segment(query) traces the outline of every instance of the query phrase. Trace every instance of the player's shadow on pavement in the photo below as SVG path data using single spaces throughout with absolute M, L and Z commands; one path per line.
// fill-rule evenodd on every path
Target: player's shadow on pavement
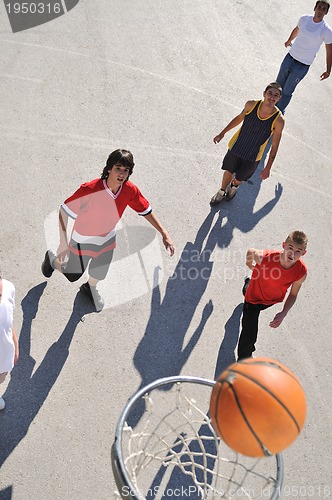
M 258 172 L 251 185 L 240 186 L 242 191 L 234 200 L 227 202 L 223 201 L 219 210 L 211 209 L 199 229 L 194 242 L 187 242 L 182 251 L 180 258 L 173 274 L 168 280 L 164 297 L 162 298 L 159 286 L 155 287 L 152 292 L 151 311 L 145 333 L 138 346 L 134 356 L 134 364 L 141 376 L 140 389 L 156 379 L 179 374 L 199 340 L 206 324 L 213 310 L 213 304 L 210 299 L 204 307 L 197 327 L 185 344 L 185 338 L 198 305 L 207 288 L 214 264 L 211 260 L 212 253 L 216 247 L 223 248 L 228 247 L 233 237 L 234 228 L 237 228 L 244 232 L 250 231 L 264 217 L 272 210 L 280 198 L 282 191 L 282 186 L 277 184 L 274 197 L 254 213 L 254 204 L 261 185 Z M 227 359 L 233 359 L 239 328 L 235 328 L 236 341 L 230 342 L 224 338 L 222 354 L 228 344 Z M 138 423 L 144 411 L 144 402 L 140 407 L 129 419 L 128 423 L 133 427 Z M 223 208 L 223 203 L 229 211 L 225 216 Z M 221 281 L 220 294 L 224 292 Z M 240 316 L 239 309 L 233 314 Z M 228 218 L 224 225 L 224 217 Z M 156 275 L 155 282 L 159 282 Z M 229 339 L 230 333 L 225 336 Z M 234 318 L 233 322 L 238 323 Z
M 164 298 L 162 298 L 159 286 L 153 288 L 151 304 L 151 312 L 144 336 L 141 340 L 134 355 L 134 364 L 141 376 L 141 383 L 140 388 L 159 378 L 179 374 L 196 345 L 213 310 L 213 305 L 211 299 L 206 303 L 203 309 L 198 325 L 184 346 L 185 336 L 197 307 L 206 289 L 212 271 L 213 263 L 208 260 L 210 255 L 203 247 L 204 239 L 210 228 L 214 215 L 210 213 L 203 223 L 194 243 L 190 242 L 186 244 L 173 274 L 168 280 Z M 133 427 L 137 424 L 144 412 L 144 402 L 137 406 L 136 412 L 128 420 L 129 425 Z M 154 282 L 158 282 L 157 275 Z M 160 269 L 156 269 L 156 275 Z
M 26 435 L 31 424 L 41 408 L 57 379 L 69 355 L 69 348 L 75 331 L 84 314 L 95 311 L 92 305 L 87 305 L 78 292 L 75 299 L 71 315 L 59 339 L 51 345 L 37 369 L 33 372 L 36 362 L 30 355 L 32 323 L 37 314 L 40 299 L 46 286 L 45 281 L 30 290 L 21 302 L 23 314 L 23 321 L 19 339 L 20 358 L 17 364 L 11 372 L 11 378 L 4 396 L 7 401 L 7 407 L 1 414 L 0 467 Z
M 212 233 L 218 232 L 217 243 L 220 248 L 226 248 L 231 242 L 233 237 L 234 229 L 238 229 L 243 233 L 247 233 L 256 227 L 259 222 L 271 212 L 278 202 L 281 197 L 283 190 L 283 186 L 278 182 L 275 186 L 275 190 L 274 197 L 272 198 L 256 211 L 254 210 L 255 202 L 260 190 L 261 184 L 260 177 L 260 172 L 257 168 L 256 172 L 249 182 L 244 184 L 239 187 L 237 195 L 233 200 L 227 201 L 223 201 L 218 205 L 211 209 L 213 213 L 219 213 L 219 218 L 210 233 L 213 239 L 216 236 Z M 227 219 L 225 224 L 223 219 Z M 270 182 L 268 180 L 263 182 Z
M 12 486 L 10 486 L 2 490 L 0 490 L 0 500 L 11 500 L 12 498 L 13 490 Z
M 218 377 L 228 366 L 236 361 L 234 353 L 238 342 L 240 323 L 243 307 L 243 303 L 239 303 L 235 308 L 232 314 L 228 320 L 225 325 L 225 329 L 224 336 L 219 350 L 214 377 L 215 381 Z
M 223 201 L 220 206 L 212 209 L 209 215 L 198 232 L 203 240 L 203 235 L 206 231 L 206 223 L 210 215 L 218 213 L 218 217 L 207 237 L 205 245 L 206 255 L 211 254 L 216 245 L 220 248 L 226 248 L 232 241 L 234 229 L 237 228 L 246 233 L 253 229 L 262 218 L 269 214 L 279 200 L 283 190 L 280 184 L 276 185 L 274 198 L 270 200 L 260 209 L 254 212 L 254 206 L 261 184 L 257 171 L 250 184 L 244 184 L 235 199 L 229 202 Z M 214 376 L 214 380 L 231 364 L 235 361 L 234 351 L 237 345 L 240 327 L 240 323 L 243 307 L 243 302 L 236 306 L 224 327 L 224 334 L 219 351 Z M 209 429 L 204 423 L 198 431 L 198 435 L 203 439 L 207 457 L 207 468 L 212 471 L 214 467 L 214 456 L 216 452 L 214 439 L 209 434 Z M 175 491 L 176 488 L 190 488 L 194 486 L 189 476 L 182 473 L 179 468 L 174 468 L 165 490 Z M 190 446 L 191 452 L 195 454 L 195 471 L 203 467 L 203 459 L 200 453 L 202 445 L 193 440 Z M 151 486 L 159 485 L 165 473 L 165 468 L 161 468 L 152 482 Z M 202 498 L 197 490 L 192 492 L 193 499 Z M 182 456 L 182 462 L 190 461 L 188 456 Z M 210 474 L 207 479 L 210 484 L 213 478 Z M 222 224 L 226 212 L 227 222 Z M 220 293 L 224 292 L 221 287 Z

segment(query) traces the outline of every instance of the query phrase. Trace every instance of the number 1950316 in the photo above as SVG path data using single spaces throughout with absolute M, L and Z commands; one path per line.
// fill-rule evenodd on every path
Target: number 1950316
M 8 14 L 59 14 L 62 12 L 62 8 L 61 3 L 57 3 L 31 2 L 24 2 L 20 3 L 16 2 L 14 3 L 10 3 L 6 4 Z

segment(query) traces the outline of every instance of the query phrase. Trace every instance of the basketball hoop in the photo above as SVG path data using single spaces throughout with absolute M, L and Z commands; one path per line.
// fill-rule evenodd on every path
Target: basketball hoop
M 129 399 L 119 419 L 112 448 L 112 466 L 118 490 L 113 495 L 131 500 L 176 498 L 205 499 L 225 498 L 230 500 L 241 499 L 270 498 L 274 500 L 279 498 L 283 481 L 283 461 L 281 453 L 268 458 L 254 459 L 240 455 L 225 445 L 219 438 L 213 428 L 208 413 L 211 390 L 216 381 L 184 376 L 176 376 L 159 379 L 140 390 Z

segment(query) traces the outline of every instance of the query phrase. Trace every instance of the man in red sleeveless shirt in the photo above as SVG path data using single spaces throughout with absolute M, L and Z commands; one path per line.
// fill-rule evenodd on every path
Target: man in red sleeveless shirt
M 213 139 L 215 144 L 219 143 L 227 132 L 243 123 L 241 127 L 233 136 L 229 142 L 228 149 L 223 161 L 222 168 L 224 171 L 221 187 L 213 197 L 210 202 L 211 206 L 217 205 L 224 199 L 230 200 L 235 196 L 239 185 L 248 180 L 255 172 L 259 163 L 262 158 L 265 148 L 272 135 L 272 147 L 266 164 L 260 175 L 262 181 L 269 177 L 271 168 L 274 160 L 276 156 L 284 125 L 284 119 L 280 111 L 276 106 L 282 95 L 282 89 L 278 82 L 272 82 L 266 88 L 263 94 L 264 100 L 253 100 L 247 101 L 241 113 L 234 117 L 228 125 Z
M 255 350 L 255 344 L 257 339 L 259 315 L 261 311 L 277 303 L 282 303 L 289 288 L 289 293 L 281 311 L 276 314 L 269 325 L 273 328 L 277 328 L 282 322 L 295 303 L 300 289 L 307 276 L 307 268 L 301 258 L 306 253 L 307 237 L 302 231 L 293 231 L 282 245 L 283 250 L 260 250 L 253 248 L 248 249 L 246 257 L 246 264 L 252 271 L 252 276 L 245 290 L 245 300 L 243 308 L 242 327 L 238 347 L 238 360 L 250 357 Z

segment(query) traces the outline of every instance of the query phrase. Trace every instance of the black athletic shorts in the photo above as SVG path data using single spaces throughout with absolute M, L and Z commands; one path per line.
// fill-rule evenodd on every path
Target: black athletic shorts
M 241 158 L 233 154 L 231 150 L 228 150 L 224 158 L 222 166 L 222 170 L 225 170 L 231 173 L 235 174 L 235 178 L 239 181 L 247 181 L 255 172 L 260 161 L 256 161 L 246 160 Z
M 66 277 L 69 281 L 73 282 L 78 280 L 84 273 L 89 265 L 89 276 L 99 281 L 105 279 L 109 269 L 113 256 L 113 250 L 109 250 L 96 257 L 94 257 L 83 255 L 78 255 L 70 251 L 68 262 L 64 264 L 62 272 Z M 79 244 L 76 245 L 79 247 Z

